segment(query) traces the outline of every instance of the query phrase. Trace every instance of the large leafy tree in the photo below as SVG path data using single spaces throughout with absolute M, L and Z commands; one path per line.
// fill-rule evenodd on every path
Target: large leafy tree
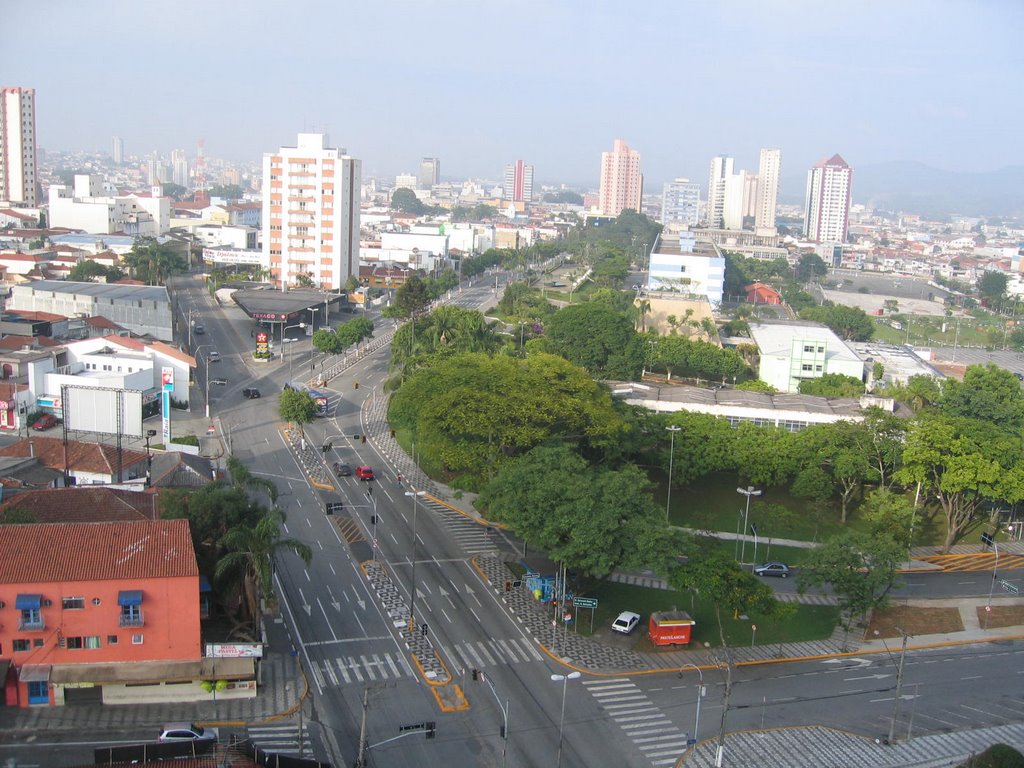
M 674 448 L 672 463 L 672 485 L 687 485 L 711 473 L 736 468 L 735 442 L 738 435 L 727 420 L 710 415 L 677 411 L 666 418 L 664 426 L 680 427 L 673 440 L 667 432 L 662 436 L 658 431 L 659 442 L 666 448 L 663 465 L 667 473 L 669 467 L 668 451 Z
M 248 615 L 255 625 L 261 614 L 259 601 L 273 599 L 273 559 L 278 551 L 292 551 L 308 566 L 312 558 L 312 551 L 309 546 L 295 539 L 281 537 L 281 527 L 284 521 L 284 513 L 275 508 L 267 511 L 254 525 L 245 525 L 232 528 L 224 537 L 225 555 L 218 561 L 213 578 L 219 583 L 240 583 Z
M 92 282 L 101 277 L 106 282 L 115 282 L 124 278 L 124 273 L 115 266 L 108 266 L 89 259 L 84 259 L 70 269 L 67 280 Z
M 828 269 L 825 263 L 817 253 L 806 253 L 801 256 L 798 264 L 796 268 L 796 278 L 802 282 L 809 282 L 816 278 L 826 276 Z
M 300 433 L 304 435 L 304 426 L 313 421 L 316 415 L 316 403 L 308 392 L 298 390 L 288 387 L 281 392 L 279 398 L 279 415 L 283 420 L 299 425 Z
M 159 243 L 156 239 L 147 237 L 136 240 L 130 252 L 123 257 L 123 261 L 132 276 L 151 285 L 163 285 L 168 277 L 185 272 L 187 268 L 186 260 L 166 243 Z
M 847 375 L 833 373 L 814 378 L 802 380 L 799 385 L 800 394 L 831 398 L 849 398 L 858 397 L 865 392 L 865 386 L 861 380 Z
M 902 458 L 902 449 L 906 436 L 907 422 L 895 414 L 873 406 L 865 410 L 863 423 L 868 435 L 869 446 L 868 450 L 873 479 L 877 481 L 882 489 L 892 485 L 894 472 L 900 465 Z
M 393 425 L 413 431 L 424 452 L 434 455 L 446 470 L 462 475 L 460 482 L 466 487 L 477 487 L 495 474 L 507 461 L 550 439 L 567 439 L 584 447 L 600 449 L 617 438 L 627 430 L 608 393 L 579 368 L 557 357 L 539 352 L 524 359 L 469 352 L 439 359 L 434 365 L 415 371 L 392 397 L 389 416 Z
M 907 485 L 916 485 L 924 496 L 936 499 L 946 518 L 947 530 L 944 546 L 946 552 L 967 527 L 983 505 L 989 502 L 1003 501 L 1012 504 L 1024 499 L 1024 453 L 1020 431 L 1009 432 L 989 423 L 935 413 L 926 413 L 918 418 L 910 428 L 903 453 L 903 465 L 896 473 L 897 481 Z
M 545 329 L 545 345 L 548 350 L 584 368 L 598 379 L 633 380 L 638 378 L 642 370 L 644 355 L 642 342 L 628 316 L 597 301 L 563 307 L 549 320 Z
M 971 418 L 999 425 L 1008 430 L 1020 430 L 1024 422 L 1024 394 L 1019 381 L 1013 373 L 990 363 L 986 365 L 972 365 L 967 368 L 962 382 L 948 378 L 943 384 L 939 406 L 943 412 L 951 416 Z
M 1008 276 L 1003 272 L 995 270 L 986 270 L 978 282 L 978 291 L 984 300 L 991 306 L 996 306 L 1005 298 L 1008 282 Z
M 407 375 L 420 366 L 427 364 L 436 357 L 445 357 L 467 352 L 492 352 L 501 345 L 493 326 L 480 311 L 448 305 L 444 305 L 425 316 L 413 319 L 401 326 L 395 334 L 391 347 L 390 370 L 402 370 Z
M 865 341 L 870 339 L 874 333 L 874 322 L 862 309 L 840 305 L 834 305 L 827 303 L 823 306 L 811 306 L 800 311 L 800 318 L 823 323 L 844 340 Z
M 505 523 L 528 542 L 545 550 L 551 559 L 581 570 L 596 578 L 604 578 L 618 568 L 651 565 L 656 561 L 666 564 L 671 547 L 666 542 L 674 536 L 666 531 L 660 510 L 656 509 L 650 494 L 650 485 L 644 472 L 631 465 L 616 470 L 590 467 L 584 459 L 566 446 L 539 446 L 505 467 L 481 494 L 481 501 L 491 518 Z

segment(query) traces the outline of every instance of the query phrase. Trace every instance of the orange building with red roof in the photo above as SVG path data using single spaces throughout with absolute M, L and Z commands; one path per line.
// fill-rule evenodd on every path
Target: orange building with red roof
M 208 696 L 199 683 L 210 679 L 243 680 L 238 689 L 255 693 L 252 659 L 215 659 L 203 659 L 200 632 L 200 576 L 187 520 L 158 520 L 154 521 L 0 525 L 0 667 L 4 670 L 6 704 L 15 706 L 205 700 Z

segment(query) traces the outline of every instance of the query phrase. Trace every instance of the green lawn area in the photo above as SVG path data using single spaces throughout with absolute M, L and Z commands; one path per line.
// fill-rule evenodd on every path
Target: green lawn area
M 713 604 L 689 592 L 651 589 L 630 585 L 606 582 L 599 586 L 591 596 L 598 598 L 599 606 L 594 612 L 594 629 L 606 628 L 622 610 L 635 611 L 641 615 L 641 629 L 646 630 L 646 624 L 652 611 L 677 609 L 687 611 L 696 621 L 693 631 L 691 646 L 708 644 L 712 647 L 721 646 Z M 801 642 L 829 637 L 838 621 L 838 609 L 831 606 L 814 606 L 798 605 L 795 613 L 781 620 L 752 615 L 745 619 L 733 620 L 731 613 L 722 617 L 728 644 L 736 646 L 750 645 L 752 637 L 752 625 L 757 625 L 756 644 Z M 578 624 L 576 630 L 583 634 L 590 634 L 590 609 L 581 609 L 577 612 Z M 645 650 L 651 647 L 645 632 L 638 633 L 638 650 Z

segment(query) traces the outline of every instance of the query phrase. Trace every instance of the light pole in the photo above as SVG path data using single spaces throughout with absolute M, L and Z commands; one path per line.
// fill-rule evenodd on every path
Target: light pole
M 406 491 L 404 495 L 413 497 L 413 517 L 412 540 L 411 570 L 410 599 L 409 630 L 411 634 L 414 630 L 415 616 L 414 612 L 416 591 L 415 571 L 416 565 L 417 509 L 417 498 L 426 495 L 426 491 L 417 491 L 414 489 L 411 491 Z
M 497 704 L 503 715 L 503 724 L 501 733 L 503 742 L 502 747 L 502 767 L 504 768 L 506 764 L 508 737 L 508 722 L 510 702 L 507 698 L 503 706 L 492 681 L 484 675 L 483 671 L 480 671 L 479 678 L 486 682 L 495 698 Z
M 665 428 L 671 433 L 670 456 L 670 462 L 667 489 L 666 514 L 666 522 L 669 522 L 672 480 L 674 453 L 674 439 L 677 432 L 681 431 L 681 427 L 677 425 L 671 425 Z
M 203 357 L 204 365 L 204 388 L 205 410 L 205 415 L 206 419 L 210 419 L 209 384 L 209 352 Z M 195 355 L 198 356 L 201 350 L 214 348 L 211 343 L 206 345 L 200 345 L 195 351 Z
M 285 339 L 287 330 L 294 328 L 305 328 L 307 323 L 301 322 L 299 323 L 284 327 L 282 331 L 282 337 L 281 341 L 282 347 L 286 347 Z M 288 354 L 285 348 L 285 354 L 287 354 L 289 365 L 289 383 L 292 377 L 292 362 L 294 357 L 294 353 Z
M 555 682 L 561 682 L 563 685 L 563 689 L 559 727 L 558 745 L 556 765 L 556 768 L 560 768 L 561 760 L 563 733 L 566 696 L 567 686 L 568 680 L 581 678 L 581 672 L 575 671 L 565 675 L 557 674 L 551 674 L 551 680 Z
M 999 557 L 998 549 L 998 545 L 993 536 L 992 540 L 992 544 L 995 553 L 995 557 L 992 576 L 988 598 L 986 606 L 985 629 L 986 631 L 988 628 L 989 618 L 991 611 L 991 603 L 995 582 L 997 578 L 998 561 Z
M 700 677 L 700 681 L 696 705 L 696 712 L 693 738 L 696 743 L 698 738 L 700 713 L 701 707 L 701 699 L 704 697 L 706 690 L 703 683 L 703 676 L 700 668 L 693 664 L 689 663 L 683 665 L 683 668 L 691 668 L 697 671 Z M 682 675 L 682 667 L 680 673 L 680 678 Z
M 157 430 L 151 429 L 147 429 L 145 435 L 145 443 L 147 459 L 147 467 L 146 486 L 149 487 L 151 483 L 151 465 L 152 461 L 150 449 L 150 439 L 157 435 Z
M 898 717 L 903 680 L 903 673 L 905 656 L 910 635 L 898 627 L 896 628 L 902 634 L 902 644 L 899 662 L 897 670 L 897 676 L 893 715 L 892 716 L 888 737 L 888 744 L 892 745 L 894 741 L 896 722 Z
M 744 517 L 744 522 L 741 543 L 741 551 L 740 562 L 742 563 L 745 556 L 745 543 L 751 496 L 761 496 L 762 490 L 756 490 L 753 486 L 749 486 L 745 489 L 737 487 L 736 491 L 746 497 L 746 505 Z

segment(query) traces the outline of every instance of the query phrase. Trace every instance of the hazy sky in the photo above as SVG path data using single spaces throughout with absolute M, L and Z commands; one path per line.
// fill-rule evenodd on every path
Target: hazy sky
M 364 175 L 417 171 L 421 156 L 439 156 L 443 177 L 500 177 L 504 164 L 520 157 L 535 165 L 537 182 L 598 183 L 600 156 L 618 136 L 640 152 L 649 189 L 674 176 L 687 175 L 704 185 L 711 155 L 730 153 L 741 167 L 755 170 L 760 146 L 775 146 L 783 151 L 783 177 L 801 174 L 816 160 L 838 152 L 854 167 L 894 160 L 916 160 L 948 170 L 990 170 L 1023 163 L 1024 3 L 1013 0 L 707 0 L 408 0 L 280 0 L 144 2 L 61 0 L 30 3 L 7 1 L 0 22 L 0 84 L 37 88 L 37 127 L 42 148 L 110 150 L 110 136 L 123 136 L 127 154 L 186 148 L 191 156 L 200 136 L 209 155 L 247 162 L 295 140 L 296 132 L 327 129 L 332 142 L 362 159 Z

